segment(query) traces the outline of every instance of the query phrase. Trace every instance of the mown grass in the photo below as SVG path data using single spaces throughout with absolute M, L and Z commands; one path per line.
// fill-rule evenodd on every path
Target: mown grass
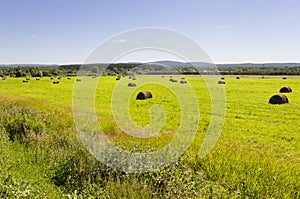
M 243 78 L 239 80 L 225 77 L 226 85 L 218 85 L 226 88 L 226 118 L 222 134 L 217 144 L 210 154 L 203 158 L 197 156 L 209 124 L 211 113 L 209 92 L 202 78 L 189 77 L 188 82 L 193 88 L 199 102 L 200 120 L 196 137 L 188 150 L 178 161 L 161 171 L 144 174 L 128 174 L 112 170 L 98 162 L 86 151 L 73 131 L 72 108 L 72 93 L 75 80 L 62 79 L 58 85 L 53 85 L 49 78 L 43 78 L 38 81 L 33 79 L 24 85 L 20 79 L 8 78 L 0 83 L 0 90 L 2 97 L 3 115 L 9 115 L 8 106 L 26 107 L 36 112 L 42 116 L 46 128 L 42 136 L 32 139 L 27 142 L 13 142 L 8 139 L 6 125 L 1 123 L 1 169 L 0 182 L 5 188 L 0 191 L 6 193 L 0 197 L 30 197 L 37 196 L 41 198 L 80 197 L 98 196 L 116 198 L 159 198 L 163 197 L 170 198 L 178 197 L 195 198 L 221 197 L 240 198 L 299 198 L 300 180 L 299 173 L 300 169 L 300 127 L 299 123 L 300 119 L 300 93 L 297 89 L 300 84 L 300 78 L 289 78 L 285 80 L 278 78 Z M 104 77 L 100 79 L 96 97 L 96 110 L 100 125 L 105 133 L 117 144 L 129 150 L 145 150 L 149 147 L 156 149 L 168 144 L 174 137 L 181 120 L 179 101 L 171 90 L 154 82 L 169 81 L 158 77 L 148 77 L 153 83 L 137 89 L 124 87 L 121 89 L 133 89 L 132 94 L 129 98 L 130 115 L 136 124 L 144 126 L 150 122 L 149 111 L 150 107 L 155 104 L 162 104 L 166 112 L 166 123 L 160 133 L 148 139 L 135 138 L 126 134 L 117 126 L 112 113 L 112 92 L 118 82 L 112 77 Z M 291 86 L 294 92 L 287 94 L 290 103 L 282 105 L 271 105 L 267 102 L 272 95 L 278 93 L 281 86 Z M 153 91 L 153 99 L 142 101 L 135 101 L 135 95 L 139 89 Z M 81 85 L 88 81 L 98 81 L 98 78 L 82 77 Z M 137 77 L 137 84 L 142 84 L 146 77 Z M 121 83 L 125 85 L 131 80 L 125 78 Z M 216 78 L 208 78 L 207 81 L 217 82 Z M 176 84 L 180 88 L 184 93 L 184 85 Z

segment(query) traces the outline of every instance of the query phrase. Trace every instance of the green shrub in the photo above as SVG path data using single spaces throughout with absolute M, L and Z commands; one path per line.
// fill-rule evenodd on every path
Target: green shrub
M 21 106 L 17 104 L 10 104 L 2 103 L 0 109 L 2 114 L 1 114 L 0 118 L 1 126 L 7 133 L 11 141 L 17 141 L 25 142 L 23 141 L 34 139 L 41 135 L 45 130 L 45 122 L 42 117 L 42 115 L 38 112 L 34 110 L 24 107 Z

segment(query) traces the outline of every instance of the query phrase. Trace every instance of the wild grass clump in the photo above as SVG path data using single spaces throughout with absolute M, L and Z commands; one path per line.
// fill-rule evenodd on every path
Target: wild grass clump
M 1 126 L 8 134 L 10 141 L 18 141 L 22 142 L 34 139 L 36 139 L 41 136 L 44 131 L 46 126 L 42 116 L 40 113 L 34 110 L 21 106 L 17 104 L 1 104 L 0 107 L 1 116 L 0 117 L 0 122 Z

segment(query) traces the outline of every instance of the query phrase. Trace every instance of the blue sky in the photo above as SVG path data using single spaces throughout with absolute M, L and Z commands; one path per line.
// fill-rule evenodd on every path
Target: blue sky
M 191 38 L 201 46 L 215 63 L 260 62 L 300 62 L 300 1 L 296 0 L 210 0 L 204 1 L 198 0 L 159 0 L 146 1 L 138 0 L 113 0 L 109 1 L 93 0 L 35 0 L 1 0 L 0 5 L 0 63 L 82 63 L 90 53 L 94 49 L 102 42 L 119 33 L 136 28 L 151 27 L 165 28 L 177 31 Z M 142 61 L 141 55 L 139 60 L 127 60 L 130 61 Z M 152 61 L 148 54 L 147 61 Z M 154 60 L 158 58 L 154 56 Z

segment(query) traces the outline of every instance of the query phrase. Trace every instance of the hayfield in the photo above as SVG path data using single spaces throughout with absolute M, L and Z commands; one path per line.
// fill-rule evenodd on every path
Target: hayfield
M 226 115 L 222 133 L 212 151 L 202 159 L 198 155 L 211 118 L 211 100 L 209 91 L 203 78 L 197 77 L 187 77 L 188 85 L 167 81 L 170 79 L 157 76 L 137 76 L 136 87 L 128 87 L 127 84 L 133 81 L 126 77 L 117 82 L 114 77 L 79 77 L 83 81 L 77 82 L 73 76 L 69 81 L 65 76 L 55 85 L 47 76 L 36 81 L 33 77 L 28 83 L 22 83 L 22 79 L 10 78 L 0 81 L 1 105 L 1 126 L 0 191 L 0 197 L 30 197 L 37 196 L 41 198 L 81 197 L 140 198 L 175 198 L 213 198 L 300 198 L 300 180 L 300 112 L 300 78 L 295 77 L 284 80 L 280 77 L 243 77 L 239 79 L 225 76 L 226 85 L 216 85 L 219 79 L 212 77 L 204 77 L 206 81 L 226 90 Z M 113 142 L 127 150 L 138 152 L 160 149 L 173 140 L 182 119 L 182 106 L 178 92 L 191 100 L 194 95 L 188 91 L 187 86 L 191 86 L 197 99 L 200 115 L 190 115 L 199 119 L 197 133 L 193 142 L 181 158 L 161 171 L 143 174 L 129 174 L 114 170 L 96 161 L 84 148 L 79 139 L 74 133 L 74 125 L 72 115 L 72 98 L 77 99 L 73 92 L 75 82 L 86 88 L 99 80 L 95 95 L 95 109 L 99 123 L 102 129 Z M 124 121 L 129 116 L 136 125 L 145 126 L 152 121 L 148 111 L 156 104 L 161 106 L 165 112 L 164 124 L 160 131 L 150 138 L 138 138 L 125 134 L 117 124 L 113 115 L 112 106 L 117 105 L 118 119 Z M 279 93 L 280 88 L 287 85 L 293 89 L 293 93 L 286 93 L 290 103 L 281 105 L 272 105 L 268 103 L 270 96 Z M 21 128 L 25 135 L 19 142 L 9 140 L 10 131 Z M 152 91 L 153 99 L 135 101 L 136 93 L 146 90 Z M 128 104 L 129 115 L 120 111 L 118 104 Z M 86 96 L 87 89 L 82 91 L 82 96 Z M 181 80 L 179 75 L 176 79 Z

